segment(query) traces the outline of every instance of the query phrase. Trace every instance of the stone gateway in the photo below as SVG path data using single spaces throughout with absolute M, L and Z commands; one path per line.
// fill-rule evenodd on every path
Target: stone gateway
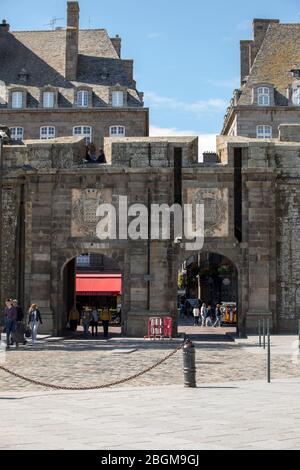
M 273 332 L 295 332 L 299 315 L 300 265 L 298 261 L 299 199 L 298 189 L 300 144 L 294 141 L 300 130 L 300 126 L 281 125 L 278 140 L 264 141 L 242 137 L 222 136 L 218 138 L 219 163 L 198 163 L 197 138 L 107 138 L 104 145 L 109 162 L 104 165 L 83 163 L 85 149 L 84 140 L 79 137 L 62 138 L 51 141 L 25 141 L 25 145 L 4 145 L 2 151 L 2 199 L 3 213 L 1 229 L 1 303 L 8 296 L 17 296 L 26 310 L 33 301 L 40 306 L 44 321 L 42 331 L 59 335 L 65 331 L 68 310 L 74 301 L 74 258 L 83 253 L 103 254 L 114 261 L 119 268 L 123 278 L 122 301 L 122 334 L 130 336 L 143 336 L 147 331 L 148 318 L 154 315 L 173 316 L 175 335 L 177 328 L 177 273 L 184 260 L 194 254 L 173 238 L 169 240 L 99 240 L 94 232 L 97 223 L 96 208 L 101 202 L 114 204 L 118 212 L 119 196 L 127 196 L 129 205 L 138 202 L 148 207 L 152 204 L 195 203 L 204 201 L 205 223 L 205 239 L 202 252 L 215 253 L 225 256 L 237 270 L 238 329 L 242 334 L 255 330 L 258 316 L 272 317 Z

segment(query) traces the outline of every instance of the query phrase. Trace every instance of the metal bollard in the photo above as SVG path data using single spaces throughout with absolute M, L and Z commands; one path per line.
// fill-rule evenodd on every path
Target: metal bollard
M 267 372 L 268 383 L 271 383 L 271 346 L 270 327 L 270 321 L 268 318 L 267 323 L 267 327 L 268 345 L 268 349 L 267 362 L 268 360 L 267 369 L 268 369 Z
M 263 346 L 262 345 L 261 329 L 261 321 L 259 318 L 258 323 L 258 329 L 259 343 L 259 347 Z
M 184 386 L 187 388 L 195 388 L 197 387 L 196 382 L 196 376 L 195 353 L 195 347 L 191 340 L 187 339 L 183 348 L 183 362 L 184 382 Z

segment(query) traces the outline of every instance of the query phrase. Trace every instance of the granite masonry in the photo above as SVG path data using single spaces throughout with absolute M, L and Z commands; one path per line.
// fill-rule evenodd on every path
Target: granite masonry
M 26 141 L 24 145 L 3 145 L 3 213 L 1 259 L 1 304 L 7 295 L 17 296 L 25 308 L 33 301 L 40 305 L 44 319 L 43 332 L 60 334 L 64 331 L 68 310 L 74 298 L 74 258 L 85 252 L 104 254 L 117 263 L 123 275 L 122 334 L 130 336 L 142 336 L 146 333 L 147 319 L 154 314 L 171 315 L 174 320 L 174 335 L 177 327 L 177 274 L 182 262 L 195 252 L 186 251 L 184 245 L 174 241 L 112 240 L 101 242 L 96 235 L 96 208 L 99 202 L 112 202 L 118 209 L 118 196 L 128 196 L 128 203 L 163 204 L 204 202 L 205 210 L 205 240 L 202 252 L 217 253 L 225 256 L 235 265 L 238 275 L 238 322 L 241 335 L 256 329 L 258 317 L 272 318 L 273 332 L 295 332 L 300 314 L 299 210 L 300 144 L 300 125 L 281 125 L 279 131 L 279 138 L 265 141 L 243 137 L 220 136 L 217 143 L 221 163 L 198 163 L 197 137 L 105 139 L 105 146 L 109 162 L 105 165 L 83 164 L 85 150 L 84 141 L 79 137 L 62 138 L 51 141 Z

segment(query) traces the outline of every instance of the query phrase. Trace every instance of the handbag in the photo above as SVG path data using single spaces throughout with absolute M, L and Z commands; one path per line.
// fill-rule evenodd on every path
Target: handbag
M 29 327 L 27 327 L 25 331 L 25 336 L 26 338 L 30 338 L 32 335 L 31 328 Z

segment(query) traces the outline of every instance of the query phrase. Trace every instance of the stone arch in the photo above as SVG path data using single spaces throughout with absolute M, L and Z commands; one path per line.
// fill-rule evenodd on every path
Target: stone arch
M 129 273 L 128 266 L 127 253 L 125 249 L 121 247 L 116 247 L 104 245 L 88 244 L 81 243 L 76 246 L 70 247 L 60 251 L 60 253 L 57 258 L 57 268 L 52 280 L 53 290 L 56 294 L 53 300 L 54 308 L 54 333 L 58 335 L 62 333 L 65 328 L 67 315 L 66 312 L 66 301 L 65 297 L 66 293 L 66 287 L 65 282 L 66 270 L 72 261 L 82 254 L 89 253 L 101 254 L 112 260 L 117 264 L 122 275 L 122 333 L 124 333 L 126 329 L 127 319 L 127 313 L 130 305 L 129 296 L 130 291 L 128 287 L 129 279 L 128 280 Z
M 245 290 L 245 285 L 244 281 L 247 275 L 245 267 L 246 265 L 244 257 L 245 255 L 241 249 L 240 245 L 236 242 L 232 243 L 228 243 L 228 241 L 221 240 L 217 241 L 206 241 L 200 251 L 188 251 L 182 250 L 179 258 L 182 264 L 188 257 L 202 253 L 216 254 L 228 259 L 235 269 L 237 274 L 237 300 L 238 320 L 237 331 L 243 337 L 246 333 L 246 316 L 247 306 L 246 304 L 247 294 Z

